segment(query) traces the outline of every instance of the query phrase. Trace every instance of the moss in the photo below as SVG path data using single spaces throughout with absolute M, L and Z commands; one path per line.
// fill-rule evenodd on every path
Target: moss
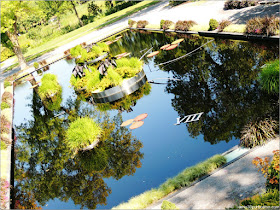
M 91 144 L 96 141 L 98 136 L 101 135 L 101 129 L 99 125 L 90 118 L 88 117 L 82 117 L 84 118 L 79 118 L 75 120 L 75 121 L 71 123 L 66 133 L 66 141 L 65 141 L 68 147 L 72 150 L 78 150 L 83 148 Z

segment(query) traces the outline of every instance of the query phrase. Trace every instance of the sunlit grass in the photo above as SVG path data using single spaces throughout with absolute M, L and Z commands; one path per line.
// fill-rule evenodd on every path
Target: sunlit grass
M 209 173 L 222 165 L 226 163 L 226 158 L 220 155 L 216 155 L 196 165 L 188 168 L 183 171 L 176 176 L 169 179 L 157 188 L 156 189 L 152 189 L 130 199 L 127 203 L 123 203 L 113 208 L 114 209 L 143 209 L 147 207 L 154 202 L 159 200 L 165 196 L 183 187 L 189 186 L 195 181 L 201 177 Z
M 244 24 L 232 24 L 224 28 L 223 32 L 231 32 L 244 33 L 245 31 L 246 25 Z

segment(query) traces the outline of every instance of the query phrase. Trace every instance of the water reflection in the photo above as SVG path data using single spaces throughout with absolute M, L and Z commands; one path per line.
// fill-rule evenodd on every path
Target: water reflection
M 141 160 L 144 154 L 140 152 L 142 144 L 139 140 L 132 136 L 129 130 L 120 126 L 123 117 L 119 114 L 112 118 L 106 113 L 100 113 L 94 109 L 90 109 L 81 105 L 81 101 L 69 99 L 66 105 L 60 109 L 67 113 L 59 117 L 55 117 L 54 113 L 44 107 L 44 105 L 34 90 L 31 106 L 32 108 L 32 114 L 34 119 L 22 124 L 16 128 L 17 138 L 21 143 L 16 144 L 16 155 L 15 178 L 16 182 L 15 191 L 15 208 L 23 207 L 28 208 L 36 208 L 35 200 L 41 205 L 45 205 L 51 199 L 58 198 L 62 201 L 67 201 L 71 198 L 75 204 L 85 208 L 95 209 L 97 204 L 106 205 L 106 198 L 111 192 L 110 188 L 106 184 L 103 179 L 111 177 L 117 180 L 126 175 L 132 175 L 141 165 Z M 97 118 L 103 130 L 102 141 L 97 147 L 90 151 L 82 152 L 75 156 L 67 148 L 64 142 L 65 138 L 65 134 L 69 124 L 78 117 L 88 115 L 92 118 Z M 24 195 L 29 195 L 31 199 L 22 199 Z

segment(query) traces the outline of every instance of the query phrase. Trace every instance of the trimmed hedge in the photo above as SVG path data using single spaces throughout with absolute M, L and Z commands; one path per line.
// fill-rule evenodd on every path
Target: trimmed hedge
M 208 174 L 222 165 L 226 163 L 226 158 L 220 155 L 216 155 L 196 165 L 186 169 L 173 178 L 169 179 L 157 188 L 156 189 L 152 189 L 130 199 L 127 203 L 123 203 L 113 208 L 114 209 L 143 209 L 147 207 L 152 203 L 162 198 L 172 192 L 183 187 L 189 186 L 195 181 L 207 174 Z

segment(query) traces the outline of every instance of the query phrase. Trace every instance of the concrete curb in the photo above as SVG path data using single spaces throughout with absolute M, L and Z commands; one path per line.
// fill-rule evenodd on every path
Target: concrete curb
M 272 36 L 254 35 L 239 33 L 224 32 L 212 31 L 197 31 L 199 32 L 191 31 L 176 31 L 172 29 L 165 30 L 161 29 L 143 28 L 131 28 L 129 29 L 138 30 L 152 31 L 163 32 L 172 32 L 186 34 L 197 34 L 201 36 L 217 38 L 231 39 L 238 40 L 242 40 L 246 41 L 255 40 L 270 41 L 279 42 L 280 38 L 280 35 Z

